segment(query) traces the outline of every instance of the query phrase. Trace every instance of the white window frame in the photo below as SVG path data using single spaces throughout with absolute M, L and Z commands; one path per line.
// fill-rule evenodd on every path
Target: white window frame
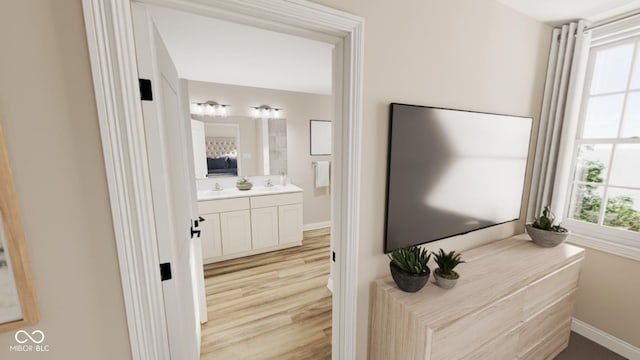
M 601 224 L 606 206 L 609 174 L 610 172 L 616 144 L 625 143 L 640 144 L 640 138 L 619 138 L 625 118 L 626 106 L 628 94 L 634 92 L 640 92 L 640 90 L 629 91 L 628 86 L 625 90 L 597 95 L 601 96 L 625 93 L 622 106 L 621 121 L 619 126 L 617 138 L 599 139 L 585 139 L 581 137 L 585 123 L 586 112 L 590 97 L 590 90 L 595 64 L 596 52 L 628 43 L 635 43 L 627 84 L 631 81 L 633 73 L 636 57 L 640 55 L 640 35 L 613 41 L 609 41 L 605 44 L 591 43 L 585 81 L 582 91 L 579 120 L 572 149 L 571 173 L 568 181 L 566 202 L 563 206 L 563 225 L 573 233 L 571 242 L 640 261 L 640 233 L 606 226 Z M 574 181 L 578 157 L 578 150 L 580 146 L 585 144 L 612 144 L 614 148 L 611 153 L 609 165 L 606 170 L 608 173 L 603 184 L 604 190 L 598 224 L 590 223 L 570 218 L 569 214 L 571 205 L 573 186 L 580 181 Z

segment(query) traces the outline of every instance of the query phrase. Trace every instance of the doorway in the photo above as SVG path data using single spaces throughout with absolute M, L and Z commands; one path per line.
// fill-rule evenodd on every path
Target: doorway
M 139 165 L 146 162 L 139 97 L 140 93 L 136 71 L 129 5 L 129 1 L 114 1 L 84 0 L 85 18 L 111 198 L 125 299 L 133 358 L 167 359 L 166 330 L 158 280 L 157 244 L 153 229 L 154 220 L 148 171 Z M 334 278 L 333 357 L 346 359 L 355 357 L 356 301 L 360 139 L 361 114 L 362 38 L 363 22 L 360 18 L 312 3 L 279 1 L 267 3 L 251 1 L 239 1 L 232 4 L 222 1 L 211 1 L 207 6 L 198 2 L 174 1 L 161 1 L 166 5 L 188 11 L 240 22 L 287 33 L 292 33 L 336 44 L 335 63 L 335 133 L 336 148 L 334 197 L 341 200 L 336 202 L 332 216 L 334 233 L 337 238 L 335 274 Z

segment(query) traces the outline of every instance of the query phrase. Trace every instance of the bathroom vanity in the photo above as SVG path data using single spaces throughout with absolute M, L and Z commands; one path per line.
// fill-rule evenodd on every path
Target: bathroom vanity
M 277 250 L 301 245 L 302 238 L 303 206 L 302 189 L 294 185 L 290 184 L 285 186 L 254 186 L 251 190 L 241 191 L 234 188 L 198 191 L 198 207 L 200 216 L 206 220 L 200 225 L 201 233 L 203 259 L 205 264 Z

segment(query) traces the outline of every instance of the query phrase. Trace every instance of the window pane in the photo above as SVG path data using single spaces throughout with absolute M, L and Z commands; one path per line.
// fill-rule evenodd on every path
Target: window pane
M 612 144 L 587 144 L 585 145 L 581 145 L 578 149 L 578 157 L 575 172 L 574 180 L 595 183 L 603 183 L 607 173 L 607 169 L 609 165 Z
M 573 189 L 569 212 L 569 217 L 578 220 L 594 223 L 598 223 L 598 218 L 602 202 L 602 186 L 582 185 L 574 184 Z
M 622 137 L 640 137 L 640 92 L 633 92 L 628 94 L 625 115 L 625 120 L 622 127 Z M 640 72 L 640 68 L 638 68 L 639 73 Z M 637 58 L 640 59 L 640 56 Z
M 634 187 L 640 188 L 640 144 L 618 144 L 616 148 L 614 155 L 611 174 L 610 185 Z
M 640 55 L 640 54 L 636 54 L 636 57 L 633 66 L 633 73 L 630 84 L 630 89 L 640 89 L 640 57 L 637 55 Z M 637 42 L 636 45 L 637 47 Z
M 600 94 L 609 92 L 626 90 L 634 44 L 626 44 L 610 48 L 604 49 L 597 52 L 591 86 L 590 94 Z
M 605 213 L 604 225 L 615 227 L 637 232 L 640 231 L 640 191 L 636 190 L 609 188 L 607 198 L 607 205 Z
M 589 99 L 583 132 L 583 138 L 617 138 L 624 97 L 623 93 L 618 95 L 613 95 L 597 97 Z

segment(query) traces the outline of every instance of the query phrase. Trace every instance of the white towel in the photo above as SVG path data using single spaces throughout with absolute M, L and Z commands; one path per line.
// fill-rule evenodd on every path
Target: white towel
M 316 168 L 315 187 L 317 188 L 328 187 L 330 183 L 330 161 L 316 161 Z

